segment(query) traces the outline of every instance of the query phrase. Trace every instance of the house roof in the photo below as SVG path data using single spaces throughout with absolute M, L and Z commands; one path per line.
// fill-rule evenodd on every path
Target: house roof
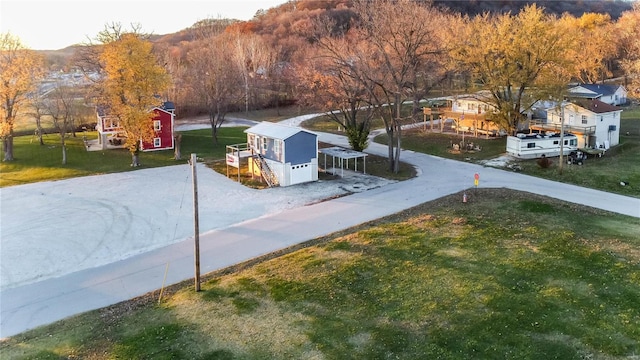
M 162 105 L 161 108 L 168 111 L 172 111 L 176 109 L 175 105 L 173 102 L 169 101 L 165 101 Z
M 97 107 L 96 105 L 96 111 L 99 117 L 103 117 L 107 116 L 109 110 L 107 106 L 102 105 L 98 105 Z
M 170 113 L 174 111 L 175 111 L 175 105 L 173 102 L 169 101 L 165 101 L 162 105 L 152 108 L 150 111 L 154 109 L 159 109 Z M 97 105 L 96 108 L 97 115 L 100 117 L 104 117 L 109 115 L 109 111 L 110 109 L 108 105 Z
M 571 101 L 575 104 L 594 113 L 598 113 L 598 114 L 611 112 L 618 111 L 622 110 L 616 106 L 608 104 L 596 99 L 591 100 L 582 99 L 578 100 Z
M 491 101 L 492 97 L 492 95 L 489 91 L 483 90 L 482 90 L 472 94 L 466 94 L 458 96 L 450 96 L 446 99 L 454 101 L 459 100 L 466 100 L 475 101 L 486 102 L 484 103 Z
M 584 97 L 596 95 L 605 96 L 609 96 L 614 94 L 622 86 L 618 85 L 598 84 L 580 84 L 568 90 L 572 93 L 572 95 Z
M 246 133 L 254 134 L 270 138 L 284 140 L 298 133 L 302 132 L 306 132 L 313 135 L 317 135 L 316 134 L 301 128 L 263 121 L 260 123 L 244 131 Z

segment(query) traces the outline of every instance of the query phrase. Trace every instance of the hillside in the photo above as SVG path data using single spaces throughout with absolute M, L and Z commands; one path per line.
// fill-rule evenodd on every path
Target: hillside
M 327 15 L 333 18 L 339 26 L 348 24 L 354 15 L 349 8 L 352 1 L 346 0 L 301 0 L 288 2 L 258 14 L 251 20 L 243 22 L 231 19 L 201 20 L 190 27 L 171 34 L 153 34 L 150 39 L 161 46 L 178 46 L 193 40 L 193 29 L 201 25 L 220 27 L 220 31 L 227 26 L 234 26 L 245 32 L 253 32 L 270 37 L 274 43 L 287 44 L 292 48 L 297 47 L 295 36 L 298 30 L 305 28 L 313 18 L 322 15 Z M 632 2 L 623 0 L 569 0 L 565 1 L 543 0 L 534 1 L 524 0 L 433 0 L 434 4 L 439 7 L 450 11 L 472 16 L 486 12 L 495 13 L 516 13 L 526 5 L 532 3 L 536 3 L 550 13 L 560 15 L 564 13 L 569 13 L 575 16 L 581 16 L 584 12 L 606 13 L 610 15 L 612 19 L 617 19 L 621 13 L 631 9 Z M 40 51 L 47 59 L 53 70 L 68 66 L 77 46 L 73 45 L 63 49 Z
M 433 0 L 434 4 L 452 11 L 471 16 L 487 12 L 492 13 L 516 13 L 526 5 L 534 3 L 546 9 L 548 13 L 559 15 L 566 13 L 578 17 L 585 13 L 605 13 L 610 15 L 612 19 L 617 19 L 623 12 L 631 9 L 631 2 L 622 0 L 567 0 L 563 1 L 547 0 L 540 0 L 536 1 L 526 0 L 468 0 L 464 1 L 448 0 Z

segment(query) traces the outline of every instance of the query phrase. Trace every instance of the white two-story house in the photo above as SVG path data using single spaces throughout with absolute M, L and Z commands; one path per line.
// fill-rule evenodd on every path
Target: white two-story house
M 573 99 L 570 101 L 565 101 L 561 105 L 547 110 L 547 116 L 546 123 L 539 123 L 535 126 L 540 130 L 546 130 L 559 131 L 562 121 L 562 115 L 564 115 L 564 131 L 574 134 L 578 137 L 578 148 L 606 148 L 619 144 L 620 126 L 620 120 L 622 109 L 596 99 Z

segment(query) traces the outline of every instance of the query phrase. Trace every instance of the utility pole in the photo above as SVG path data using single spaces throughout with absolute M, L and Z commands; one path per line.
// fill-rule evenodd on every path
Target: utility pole
M 564 159 L 563 161 L 564 137 L 564 131 L 565 113 L 564 108 L 565 110 L 565 106 L 564 99 L 561 104 L 561 119 L 560 140 L 560 144 L 559 165 L 559 173 L 562 174 L 563 169 L 563 165 Z
M 199 237 L 199 223 L 198 202 L 197 179 L 196 167 L 197 159 L 196 154 L 192 153 L 190 158 L 190 162 L 192 171 L 193 185 L 193 192 L 194 214 L 194 239 L 195 245 L 194 249 L 195 261 L 195 291 L 198 292 L 201 290 L 200 283 L 200 260 Z

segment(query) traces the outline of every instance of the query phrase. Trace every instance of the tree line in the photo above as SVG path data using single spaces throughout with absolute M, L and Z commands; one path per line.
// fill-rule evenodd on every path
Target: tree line
M 243 22 L 224 19 L 206 19 L 164 41 L 160 38 L 153 41 L 138 28 L 124 29 L 118 24 L 108 24 L 92 43 L 78 47 L 73 64 L 86 71 L 101 74 L 87 96 L 93 103 L 107 105 L 128 129 L 129 149 L 135 156 L 139 140 L 151 135 L 148 109 L 163 99 L 174 100 L 181 115 L 208 114 L 213 141 L 228 112 L 245 111 L 294 103 L 326 113 L 344 128 L 352 148 L 364 150 L 373 118 L 382 119 L 388 138 L 390 171 L 398 172 L 403 126 L 420 113 L 418 104 L 437 89 L 486 90 L 490 95 L 487 101 L 495 110 L 491 120 L 513 132 L 523 120 L 522 113 L 540 99 L 561 99 L 569 82 L 597 83 L 615 75 L 624 75 L 631 93 L 640 97 L 640 7 L 638 3 L 614 20 L 607 14 L 595 13 L 555 15 L 535 4 L 528 4 L 516 13 L 486 13 L 470 16 L 447 10 L 431 2 L 406 0 L 374 0 L 328 1 L 293 1 L 257 14 L 251 21 Z M 5 161 L 12 160 L 12 129 L 16 114 L 23 103 L 33 99 L 28 96 L 37 80 L 44 72 L 32 71 L 43 62 L 35 53 L 19 45 L 19 39 L 5 33 L 1 45 L 2 97 L 1 132 Z M 401 104 L 414 103 L 412 112 L 403 111 Z M 18 77 L 22 82 L 4 80 Z

